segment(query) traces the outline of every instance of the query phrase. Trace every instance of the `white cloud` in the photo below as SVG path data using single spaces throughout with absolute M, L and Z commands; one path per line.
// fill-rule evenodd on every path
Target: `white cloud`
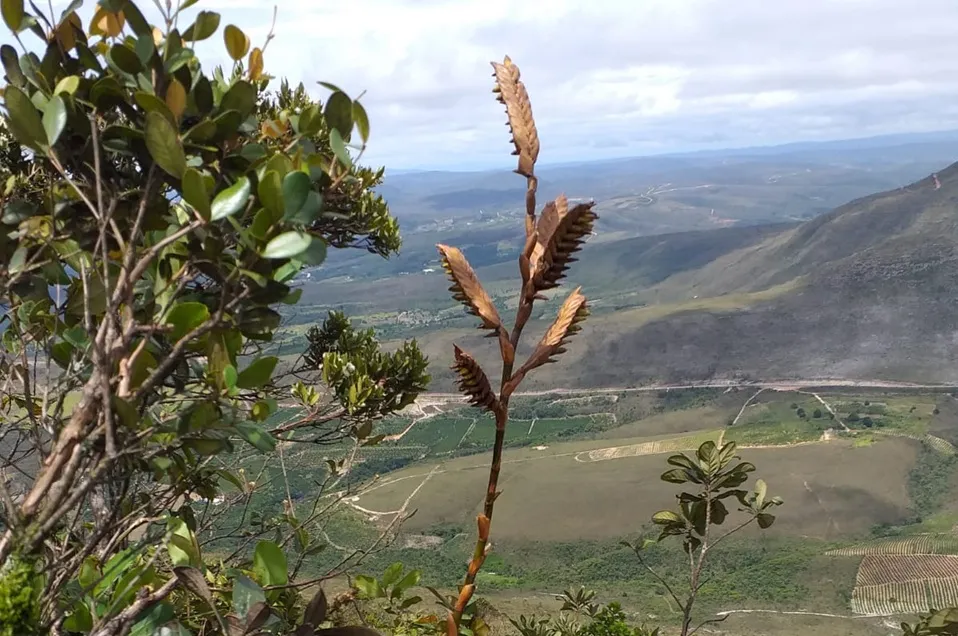
M 643 0 L 312 0 L 281 3 L 276 31 L 266 55 L 267 70 L 315 88 L 317 79 L 334 82 L 354 95 L 364 90 L 373 132 L 368 160 L 396 167 L 509 166 L 512 162 L 502 107 L 492 99 L 489 61 L 509 53 L 522 69 L 539 123 L 543 162 L 697 148 L 864 135 L 958 127 L 958 3 L 950 0 Z M 237 23 L 258 43 L 268 32 L 274 2 L 255 0 L 201 0 L 195 8 L 222 10 L 225 22 Z M 223 58 L 219 39 L 202 48 Z

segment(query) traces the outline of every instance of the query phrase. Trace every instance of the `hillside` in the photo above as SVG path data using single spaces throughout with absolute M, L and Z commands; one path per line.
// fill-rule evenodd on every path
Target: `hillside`
M 757 243 L 725 253 L 701 267 L 676 273 L 646 290 L 643 295 L 665 304 L 665 308 L 641 307 L 598 317 L 571 353 L 581 360 L 577 369 L 565 364 L 564 381 L 581 384 L 641 383 L 653 380 L 703 379 L 710 376 L 813 377 L 875 378 L 940 382 L 958 380 L 958 356 L 951 345 L 958 332 L 954 319 L 958 304 L 951 292 L 958 277 L 958 168 L 958 164 L 905 187 L 855 200 L 807 223 L 779 232 Z M 647 318 L 651 309 L 668 315 Z

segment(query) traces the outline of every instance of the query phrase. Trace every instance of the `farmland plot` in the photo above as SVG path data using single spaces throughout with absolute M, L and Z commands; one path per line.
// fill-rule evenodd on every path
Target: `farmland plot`
M 958 536 L 951 534 L 922 534 L 913 536 L 879 539 L 843 548 L 832 550 L 825 554 L 831 556 L 899 555 L 938 555 L 958 554 Z

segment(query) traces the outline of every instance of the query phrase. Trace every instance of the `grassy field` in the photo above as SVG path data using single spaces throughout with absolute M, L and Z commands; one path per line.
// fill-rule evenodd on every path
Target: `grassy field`
M 594 441 L 556 444 L 543 451 L 526 450 L 506 451 L 500 487 L 504 490 L 497 503 L 496 536 L 501 540 L 561 541 L 621 537 L 641 526 L 655 511 L 672 505 L 673 491 L 658 479 L 666 467 L 663 455 L 627 456 L 605 461 L 580 461 L 579 455 L 605 447 Z M 773 533 L 834 539 L 866 532 L 875 524 L 901 522 L 909 517 L 908 474 L 918 453 L 917 444 L 909 440 L 886 439 L 864 448 L 845 440 L 790 447 L 742 450 L 742 456 L 756 464 L 773 491 L 787 500 Z M 487 459 L 484 455 L 447 460 L 422 488 L 411 504 L 419 510 L 408 528 L 417 532 L 442 522 L 464 524 L 476 514 L 485 483 Z M 391 473 L 379 486 L 362 498 L 362 506 L 374 510 L 392 510 L 423 482 L 434 466 L 426 465 Z M 640 445 L 654 440 L 640 438 L 626 441 Z

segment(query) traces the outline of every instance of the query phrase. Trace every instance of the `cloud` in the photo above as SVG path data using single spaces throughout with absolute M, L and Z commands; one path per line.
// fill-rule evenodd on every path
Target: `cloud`
M 333 81 L 354 95 L 364 90 L 373 133 L 366 160 L 400 168 L 509 167 L 512 162 L 502 107 L 492 99 L 489 61 L 508 53 L 520 66 L 531 95 L 543 145 L 541 161 L 564 161 L 694 149 L 958 128 L 958 3 L 948 0 L 808 0 L 482 0 L 315 0 L 281 4 L 274 39 L 266 53 L 267 70 L 305 83 L 322 96 L 317 80 Z M 268 32 L 273 3 L 256 0 L 201 0 L 195 9 L 222 10 L 225 22 L 238 23 L 258 43 Z M 202 49 L 223 58 L 218 39 Z

